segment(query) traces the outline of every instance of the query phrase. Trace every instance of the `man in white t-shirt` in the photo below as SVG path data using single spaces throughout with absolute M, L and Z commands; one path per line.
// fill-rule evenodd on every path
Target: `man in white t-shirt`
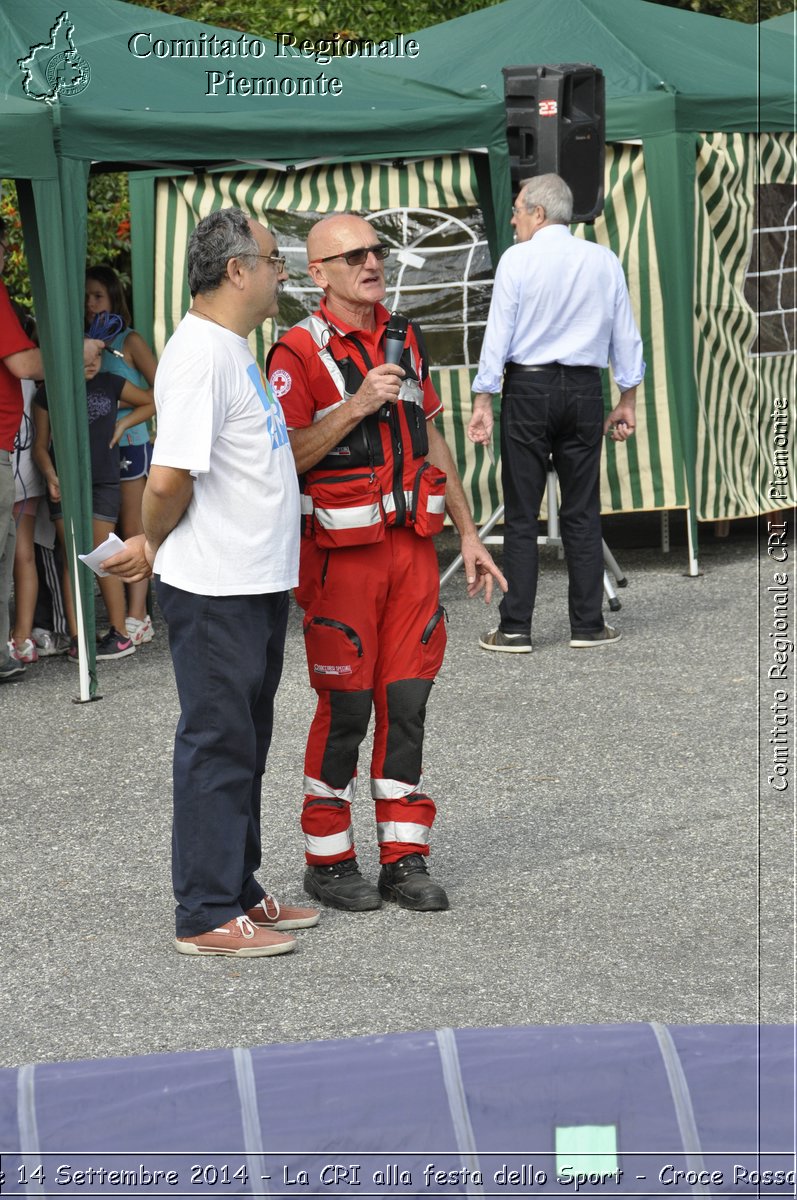
M 282 670 L 289 593 L 298 576 L 299 498 L 296 470 L 281 406 L 248 349 L 247 335 L 275 313 L 285 265 L 271 232 L 233 208 L 214 212 L 200 222 L 188 243 L 188 275 L 193 304 L 164 350 L 155 381 L 158 432 L 142 510 L 145 536 L 127 541 L 127 550 L 103 564 L 128 581 L 155 573 L 158 601 L 166 620 L 181 709 L 175 740 L 172 874 L 176 901 L 176 948 L 180 953 L 264 956 L 292 951 L 296 940 L 282 931 L 316 925 L 318 910 L 281 906 L 254 878 L 261 861 L 260 815 L 261 783 L 272 731 L 274 697 Z

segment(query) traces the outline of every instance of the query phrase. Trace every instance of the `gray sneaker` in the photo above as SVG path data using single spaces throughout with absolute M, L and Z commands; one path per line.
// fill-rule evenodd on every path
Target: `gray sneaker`
M 601 647 L 621 640 L 621 635 L 616 629 L 606 624 L 602 630 L 594 633 L 585 633 L 574 635 L 571 639 L 569 644 L 571 648 L 588 648 Z
M 531 653 L 533 648 L 530 635 L 519 633 L 507 633 L 497 628 L 481 635 L 479 639 L 479 646 L 485 650 L 514 653 Z
M 32 630 L 31 637 L 37 649 L 39 658 L 61 655 L 67 653 L 69 646 L 69 636 L 57 633 L 38 627 Z
M 9 658 L 4 662 L 0 662 L 0 683 L 15 681 L 21 678 L 25 675 L 25 665 L 21 662 L 13 658 Z

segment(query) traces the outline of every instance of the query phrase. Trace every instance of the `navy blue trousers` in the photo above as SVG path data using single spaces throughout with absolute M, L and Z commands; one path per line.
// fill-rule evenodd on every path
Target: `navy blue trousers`
M 538 517 L 547 482 L 549 456 L 557 473 L 561 497 L 559 520 L 569 578 L 568 601 L 572 635 L 599 632 L 603 627 L 602 606 L 604 569 L 600 512 L 599 475 L 604 414 L 600 370 L 592 367 L 579 368 L 558 366 L 532 371 L 515 369 L 507 367 L 502 400 L 501 427 L 501 457 L 505 519 L 502 567 L 510 587 L 500 604 L 501 629 L 509 633 L 529 633 L 536 596 L 538 568 Z
M 288 609 L 288 593 L 211 597 L 183 591 L 156 580 L 158 602 L 166 621 L 181 711 L 175 737 L 173 775 L 172 879 L 176 901 L 176 936 L 195 936 L 224 924 L 259 902 L 265 892 L 254 876 L 261 863 L 261 785 L 272 734 L 274 698 L 282 672 Z

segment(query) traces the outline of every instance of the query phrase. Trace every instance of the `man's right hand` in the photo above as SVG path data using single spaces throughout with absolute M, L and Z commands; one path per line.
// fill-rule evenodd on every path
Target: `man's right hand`
M 366 375 L 360 388 L 351 398 L 352 409 L 357 415 L 357 421 L 377 411 L 387 403 L 394 403 L 398 401 L 401 384 L 405 374 L 404 370 L 396 364 L 385 363 L 371 369 Z
M 488 446 L 492 445 L 492 439 L 494 423 L 494 418 L 492 404 L 492 395 L 488 393 L 479 393 L 474 396 L 472 416 L 467 428 L 467 436 L 471 442 Z

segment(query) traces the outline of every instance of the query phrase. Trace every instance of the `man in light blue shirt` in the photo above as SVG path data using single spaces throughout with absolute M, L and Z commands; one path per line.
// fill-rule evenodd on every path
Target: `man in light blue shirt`
M 599 471 L 603 433 L 623 442 L 634 433 L 636 390 L 644 375 L 641 338 L 634 319 L 621 263 L 608 248 L 573 237 L 569 230 L 573 203 L 571 189 L 558 175 L 546 174 L 523 182 L 512 213 L 517 243 L 505 252 L 498 265 L 478 372 L 473 385 L 475 394 L 468 436 L 472 442 L 491 445 L 493 426 L 492 396 L 501 392 L 501 451 L 505 517 L 503 569 L 510 587 L 500 604 L 500 625 L 480 637 L 479 645 L 488 651 L 531 652 L 531 622 L 536 594 L 538 563 L 538 519 L 550 458 L 558 475 L 561 495 L 559 518 L 569 575 L 570 647 L 596 648 L 619 641 L 620 633 L 603 622 L 603 556 L 600 514 Z M 621 396 L 617 405 L 604 420 L 601 370 L 610 363 Z

